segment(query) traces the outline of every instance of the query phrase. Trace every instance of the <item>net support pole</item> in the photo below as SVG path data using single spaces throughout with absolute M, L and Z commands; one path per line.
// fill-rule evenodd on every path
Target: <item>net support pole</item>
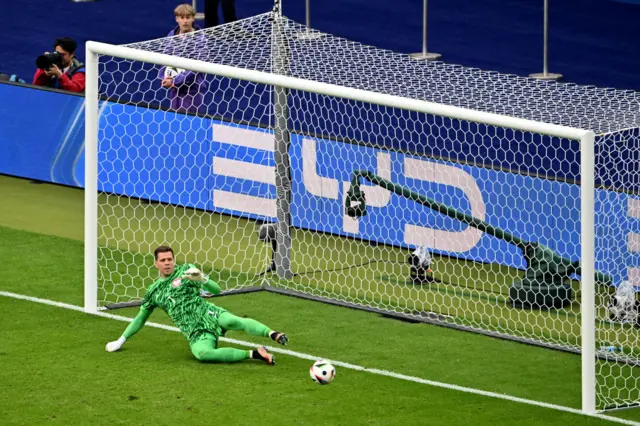
M 428 52 L 427 47 L 427 38 L 428 4 L 428 0 L 423 0 L 423 30 L 422 51 L 417 53 L 413 53 L 408 56 L 418 60 L 436 60 L 441 58 L 442 54 L 432 52 Z
M 274 85 L 274 127 L 275 149 L 275 168 L 277 229 L 276 234 L 277 248 L 275 257 L 276 273 L 280 279 L 292 279 L 291 264 L 290 207 L 291 197 L 291 184 L 289 151 L 290 141 L 290 135 L 288 127 L 288 89 L 281 86 Z M 273 43 L 272 47 L 273 57 L 273 70 L 276 75 L 287 75 L 289 56 L 288 44 L 284 32 L 284 22 L 278 14 L 274 19 L 273 28 Z
M 562 78 L 562 74 L 552 73 L 548 73 L 548 0 L 544 0 L 543 23 L 543 73 L 538 73 L 530 74 L 530 77 L 542 80 L 558 80 Z
M 305 32 L 299 32 L 297 35 L 298 38 L 304 40 L 310 40 L 319 38 L 322 36 L 321 33 L 313 31 L 311 27 L 311 17 L 310 4 L 310 0 L 305 0 L 305 21 L 306 19 L 305 27 Z
M 192 6 L 193 8 L 196 12 L 195 20 L 204 20 L 205 16 L 205 14 L 201 12 L 199 14 L 197 11 L 197 0 L 192 0 Z
M 595 329 L 595 241 L 594 235 L 595 231 L 594 219 L 595 215 L 594 209 L 595 199 L 595 170 L 594 151 L 595 137 L 593 132 L 587 132 L 581 139 L 580 155 L 581 159 L 580 173 L 581 179 L 581 259 L 582 266 L 581 275 L 581 333 L 582 389 L 582 410 L 587 413 L 595 413 L 596 398 Z
M 97 205 L 98 201 L 97 172 L 98 104 L 98 54 L 92 51 L 88 45 L 86 49 L 85 73 L 86 77 L 85 100 L 85 171 L 84 204 L 85 215 L 84 220 L 84 312 L 97 313 L 97 269 L 98 257 L 97 248 L 98 220 Z

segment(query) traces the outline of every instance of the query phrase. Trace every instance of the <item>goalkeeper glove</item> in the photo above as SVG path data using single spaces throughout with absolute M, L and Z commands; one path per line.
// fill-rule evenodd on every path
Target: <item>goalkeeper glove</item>
M 197 268 L 193 267 L 188 269 L 187 269 L 182 276 L 182 279 L 189 280 L 197 282 L 204 282 L 208 281 L 208 277 L 207 277 Z
M 122 347 L 126 340 L 124 336 L 121 336 L 118 340 L 107 343 L 106 347 L 106 351 L 109 352 L 113 352 L 117 351 Z

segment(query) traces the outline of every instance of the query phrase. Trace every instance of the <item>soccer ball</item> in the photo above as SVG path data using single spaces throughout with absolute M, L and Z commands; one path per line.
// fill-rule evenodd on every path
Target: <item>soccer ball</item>
M 336 372 L 334 366 L 327 361 L 323 360 L 318 360 L 311 366 L 310 371 L 310 376 L 314 382 L 323 385 L 328 384 L 335 378 Z

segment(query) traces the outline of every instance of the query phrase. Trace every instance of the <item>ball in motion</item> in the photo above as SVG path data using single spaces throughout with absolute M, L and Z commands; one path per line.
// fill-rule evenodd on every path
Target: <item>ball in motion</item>
M 323 385 L 328 384 L 335 378 L 336 372 L 334 366 L 327 361 L 323 360 L 318 360 L 311 366 L 310 371 L 310 376 L 314 382 Z

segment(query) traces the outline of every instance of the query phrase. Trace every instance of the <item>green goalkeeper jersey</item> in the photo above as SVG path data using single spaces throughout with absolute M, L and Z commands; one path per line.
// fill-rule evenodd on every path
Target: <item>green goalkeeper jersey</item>
M 209 332 L 218 337 L 222 334 L 218 319 L 219 315 L 225 310 L 205 301 L 200 295 L 201 284 L 190 280 L 186 280 L 181 278 L 186 270 L 196 266 L 188 263 L 176 267 L 172 275 L 166 278 L 159 278 L 150 287 L 144 297 L 142 307 L 150 312 L 158 307 L 165 311 L 173 322 L 190 342 L 194 341 L 204 332 Z

